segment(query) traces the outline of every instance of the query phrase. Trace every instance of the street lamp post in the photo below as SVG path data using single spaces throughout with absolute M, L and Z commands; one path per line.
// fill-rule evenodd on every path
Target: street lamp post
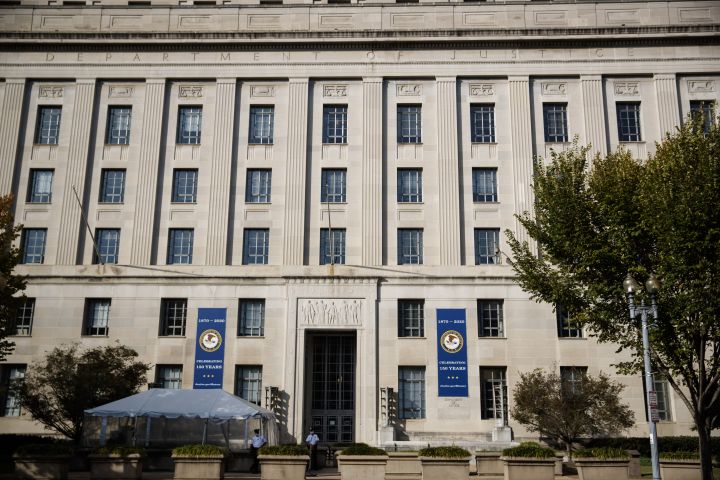
M 657 309 L 656 296 L 659 289 L 659 282 L 655 275 L 651 274 L 644 287 L 651 298 L 651 305 L 647 307 L 642 299 L 640 306 L 636 306 L 634 299 L 635 292 L 640 288 L 638 284 L 629 273 L 623 283 L 629 305 L 630 318 L 634 320 L 639 314 L 641 318 L 645 380 L 645 392 L 647 408 L 647 413 L 650 437 L 653 480 L 661 480 L 660 474 L 656 427 L 657 401 L 649 353 L 648 322 L 648 314 L 652 315 L 653 319 L 657 320 Z

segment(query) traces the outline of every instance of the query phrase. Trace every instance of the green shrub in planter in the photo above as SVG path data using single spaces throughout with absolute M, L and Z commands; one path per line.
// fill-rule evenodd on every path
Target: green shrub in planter
M 17 448 L 15 452 L 16 455 L 21 457 L 38 456 L 71 456 L 73 453 L 73 449 L 72 444 L 66 443 L 57 443 L 53 444 L 27 444 Z
M 108 446 L 102 447 L 96 450 L 94 454 L 101 455 L 112 455 L 127 456 L 136 454 L 141 456 L 145 456 L 145 451 L 142 447 L 125 446 L 118 445 L 114 446 Z
M 266 446 L 262 447 L 259 451 L 259 455 L 286 456 L 300 456 L 309 455 L 310 453 L 307 447 L 300 445 L 275 445 L 273 446 Z
M 16 476 L 20 478 L 43 479 L 63 479 L 67 478 L 69 467 L 69 460 L 73 453 L 73 449 L 70 443 L 56 443 L 52 444 L 29 444 L 23 445 L 17 448 L 14 455 L 15 467 Z
M 573 456 L 576 458 L 594 458 L 606 460 L 629 460 L 631 457 L 627 451 L 619 448 L 607 447 L 597 447 L 599 448 L 583 449 L 574 452 Z
M 205 445 L 196 444 L 180 446 L 172 450 L 172 456 L 175 465 L 174 472 L 174 479 L 178 480 L 223 479 L 225 467 L 224 464 L 227 453 L 226 449 L 213 445 Z
M 223 457 L 227 455 L 227 449 L 213 445 L 208 445 L 194 444 L 192 445 L 186 445 L 174 448 L 172 452 L 173 457 L 179 456 L 196 457 L 214 457 L 221 456 Z
M 685 451 L 678 451 L 674 452 L 660 452 L 660 460 L 699 460 L 700 456 L 699 457 L 699 452 Z
M 535 442 L 524 442 L 515 447 L 507 448 L 502 451 L 502 455 L 506 457 L 530 458 L 543 459 L 555 459 L 555 450 L 542 446 Z
M 344 456 L 354 455 L 355 456 L 387 456 L 387 452 L 384 450 L 379 448 L 373 447 L 363 443 L 356 443 L 342 448 L 341 453 Z
M 446 446 L 444 447 L 430 447 L 424 448 L 419 451 L 419 457 L 443 458 L 456 459 L 471 457 L 471 453 L 467 450 L 461 447 L 453 446 Z

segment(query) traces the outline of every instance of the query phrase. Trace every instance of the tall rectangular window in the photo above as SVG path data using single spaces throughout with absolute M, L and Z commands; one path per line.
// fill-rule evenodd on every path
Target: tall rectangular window
M 239 302 L 239 311 L 238 336 L 264 336 L 265 299 L 241 299 Z
M 482 202 L 498 202 L 497 183 L 497 168 L 472 168 L 472 180 L 473 202 L 481 203 Z
M 99 201 L 102 203 L 124 203 L 124 191 L 126 170 L 122 169 L 103 169 L 101 175 L 101 188 Z
M 568 142 L 567 108 L 567 104 L 561 103 L 543 103 L 544 132 L 545 142 Z
M 262 379 L 262 366 L 238 365 L 236 368 L 236 376 L 235 395 L 255 404 L 261 405 Z
M 558 337 L 563 338 L 583 338 L 582 327 L 572 320 L 569 313 L 565 307 L 561 305 L 556 305 L 556 317 Z
M 657 398 L 657 408 L 659 419 L 662 421 L 672 421 L 671 398 L 671 392 L 668 381 L 660 375 L 656 374 L 654 376 L 654 388 Z
M 504 337 L 503 300 L 478 300 L 477 304 L 478 312 L 478 332 L 480 337 Z
M 321 176 L 321 203 L 346 203 L 346 185 L 347 169 L 322 169 Z
M 175 203 L 196 203 L 197 199 L 198 169 L 175 169 L 173 172 L 173 179 L 172 202 Z
M 192 264 L 192 260 L 194 237 L 194 229 L 170 229 L 169 234 L 168 245 L 167 264 Z
M 83 335 L 88 336 L 108 336 L 109 311 L 111 303 L 110 299 L 96 299 L 86 299 L 83 329 Z
M 178 126 L 176 144 L 201 144 L 202 119 L 202 106 L 182 106 L 178 108 Z
M 587 374 L 587 367 L 583 366 L 560 366 L 560 376 L 565 390 L 574 394 L 580 393 L 582 389 L 582 384 L 583 380 Z
M 182 377 L 183 365 L 156 365 L 156 373 L 155 382 L 160 388 L 171 389 L 182 389 Z
M 424 337 L 424 300 L 420 299 L 403 299 L 398 301 L 398 337 Z
M 474 143 L 495 143 L 495 108 L 494 104 L 475 104 L 470 106 L 471 126 L 471 141 Z
M 185 332 L 187 312 L 187 299 L 161 299 L 161 306 L 160 336 L 184 336 Z
M 39 145 L 58 145 L 61 116 L 61 107 L 49 106 L 40 106 L 38 109 L 37 123 L 35 139 L 35 143 Z
M 690 108 L 691 114 L 694 118 L 698 116 L 702 119 L 703 125 L 703 130 L 705 134 L 709 133 L 711 127 L 714 123 L 715 119 L 715 102 L 712 100 L 695 100 L 690 102 Z
M 400 419 L 425 419 L 425 367 L 403 366 L 398 367 L 398 394 L 399 398 L 398 415 Z
M 476 265 L 487 264 L 500 264 L 499 241 L 499 229 L 475 229 L 475 261 Z
M 47 229 L 28 228 L 23 229 L 22 242 L 22 250 L 23 254 L 22 263 L 27 264 L 42 264 L 44 261 L 44 254 L 46 241 Z
M 107 133 L 106 144 L 111 145 L 128 145 L 130 136 L 131 114 L 132 108 L 128 106 L 112 106 L 108 108 L 108 114 Z
M 422 109 L 421 105 L 397 105 L 397 143 L 402 144 L 414 143 L 417 144 L 422 143 L 421 128 L 422 130 L 422 122 L 421 117 Z
M 30 184 L 28 190 L 27 203 L 50 203 L 52 199 L 52 184 L 54 171 L 50 170 L 30 169 Z
M 398 236 L 397 240 L 398 246 L 398 265 L 409 264 L 423 264 L 423 229 L 398 229 Z
M 641 141 L 640 110 L 640 102 L 617 102 L 616 106 L 619 142 L 634 142 Z
M 268 264 L 269 256 L 269 229 L 245 229 L 244 234 L 243 257 L 243 264 L 247 265 Z
M 14 335 L 19 336 L 27 336 L 31 335 L 32 327 L 34 316 L 35 298 L 26 298 L 18 308 L 15 320 L 14 331 Z
M 398 169 L 397 174 L 397 180 L 398 184 L 397 189 L 397 201 L 401 203 L 422 203 L 422 169 Z
M 348 109 L 347 105 L 323 105 L 323 144 L 347 144 L 347 113 Z
M 480 367 L 481 405 L 481 419 L 508 419 L 507 410 L 508 402 L 507 395 L 506 372 L 506 367 Z
M 333 229 L 330 231 L 327 229 L 321 229 L 320 234 L 320 265 L 331 264 L 345 264 L 346 238 L 346 229 Z
M 0 366 L 0 405 L 4 408 L 0 409 L 1 416 L 12 417 L 16 417 L 21 415 L 21 409 L 17 389 L 25 377 L 26 368 L 26 364 L 5 364 Z
M 117 264 L 118 262 L 120 237 L 120 229 L 96 229 L 95 239 L 97 246 L 97 252 L 94 251 L 93 256 L 93 264 L 101 263 L 106 264 Z
M 274 106 L 250 106 L 250 127 L 248 144 L 273 144 Z
M 245 201 L 248 203 L 270 203 L 271 199 L 271 185 L 272 171 L 268 169 L 249 169 L 247 172 L 246 188 Z

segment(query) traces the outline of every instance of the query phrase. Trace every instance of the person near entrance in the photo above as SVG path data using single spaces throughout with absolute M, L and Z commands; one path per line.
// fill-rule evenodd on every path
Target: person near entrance
M 319 442 L 319 436 L 315 433 L 313 428 L 311 428 L 305 442 L 310 451 L 310 463 L 309 470 L 313 471 L 317 470 L 317 458 L 316 460 L 317 452 L 317 446 Z
M 258 450 L 266 444 L 267 444 L 267 439 L 260 433 L 260 429 L 255 429 L 254 434 L 251 440 L 251 452 L 253 459 L 253 463 L 251 469 L 251 473 L 260 473 L 260 470 L 258 458 Z

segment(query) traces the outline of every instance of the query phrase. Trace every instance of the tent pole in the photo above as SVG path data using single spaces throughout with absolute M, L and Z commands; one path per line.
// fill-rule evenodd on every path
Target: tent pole
M 137 416 L 135 416 L 134 418 L 133 416 L 133 421 L 132 438 L 132 442 L 131 442 L 133 447 L 136 446 L 137 426 Z
M 244 448 L 247 449 L 248 447 L 248 423 L 249 417 L 244 419 Z
M 205 445 L 207 440 L 207 435 L 208 419 L 205 419 L 204 427 L 203 429 L 203 433 L 202 444 Z
M 101 417 L 101 423 L 100 436 L 99 440 L 100 446 L 105 446 L 106 440 L 107 421 L 107 417 Z
M 145 436 L 145 447 L 149 447 L 149 438 L 150 434 L 152 417 L 146 417 L 147 419 L 146 423 Z

